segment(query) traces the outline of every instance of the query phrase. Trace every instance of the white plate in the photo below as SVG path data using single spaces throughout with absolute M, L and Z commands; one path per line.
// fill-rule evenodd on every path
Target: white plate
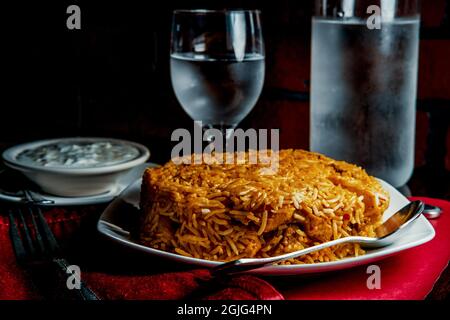
M 152 163 L 145 163 L 135 167 L 131 171 L 124 175 L 112 189 L 102 194 L 92 196 L 76 197 L 64 197 L 47 194 L 36 190 L 31 190 L 35 193 L 49 200 L 53 200 L 55 203 L 46 205 L 47 206 L 62 206 L 83 205 L 100 204 L 109 202 L 119 195 L 124 189 L 141 177 L 144 171 L 148 167 L 155 167 L 159 165 Z M 0 192 L 0 200 L 18 203 L 22 201 L 21 197 Z
M 264 275 L 289 275 L 324 272 L 349 268 L 374 262 L 408 249 L 421 245 L 433 239 L 435 232 L 432 226 L 424 216 L 420 216 L 407 231 L 402 238 L 389 246 L 369 251 L 363 256 L 346 258 L 342 260 L 312 264 L 269 266 L 250 271 L 249 273 Z M 101 216 L 97 226 L 98 231 L 111 239 L 122 244 L 131 249 L 135 249 L 158 257 L 172 260 L 175 263 L 184 263 L 201 267 L 211 267 L 221 263 L 200 259 L 187 257 L 155 249 L 141 245 L 131 238 L 127 229 L 126 216 L 126 211 L 122 209 L 124 205 L 132 205 L 138 208 L 141 182 L 141 178 L 131 185 L 115 200 L 107 207 Z M 391 215 L 410 202 L 393 187 L 380 179 L 383 188 L 389 192 L 391 200 L 390 205 L 383 216 L 383 220 L 388 219 Z

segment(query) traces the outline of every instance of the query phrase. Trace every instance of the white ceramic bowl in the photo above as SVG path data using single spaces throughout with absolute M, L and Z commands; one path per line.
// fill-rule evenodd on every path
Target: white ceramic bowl
M 136 166 L 146 162 L 150 155 L 149 150 L 143 145 L 133 142 L 123 140 L 108 138 L 92 138 L 92 137 L 68 138 L 42 140 L 23 144 L 12 147 L 3 152 L 3 158 L 5 165 L 19 171 L 36 184 L 45 192 L 59 196 L 74 197 L 96 195 L 106 192 L 113 188 L 121 176 L 127 173 Z M 26 149 L 33 149 L 43 145 L 65 142 L 98 142 L 100 141 L 106 141 L 132 145 L 139 150 L 139 155 L 135 158 L 128 161 L 116 164 L 94 167 L 85 167 L 81 168 L 71 167 L 46 167 L 35 164 L 25 163 L 17 160 L 17 156 Z

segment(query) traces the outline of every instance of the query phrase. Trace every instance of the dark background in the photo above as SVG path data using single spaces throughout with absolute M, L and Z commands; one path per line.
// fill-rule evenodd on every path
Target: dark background
M 0 119 L 0 150 L 17 143 L 44 138 L 81 135 L 114 137 L 134 140 L 145 144 L 151 149 L 153 162 L 163 162 L 169 159 L 171 147 L 170 135 L 175 128 L 192 126 L 192 122 L 179 105 L 173 93 L 169 76 L 169 40 L 172 9 L 178 8 L 261 8 L 266 48 L 266 79 L 264 91 L 257 105 L 240 126 L 259 128 L 279 128 L 281 148 L 308 148 L 309 134 L 310 23 L 313 1 L 280 0 L 272 1 L 187 1 L 173 0 L 136 2 L 78 1 L 23 1 L 2 6 L 2 20 L 6 25 L 1 47 L 7 58 L 3 59 L 3 95 Z M 413 194 L 449 197 L 450 137 L 448 130 L 450 116 L 450 0 L 422 1 L 422 19 L 416 147 L 416 170 L 410 184 Z M 66 9 L 72 3 L 81 7 L 81 30 L 67 30 L 66 25 Z

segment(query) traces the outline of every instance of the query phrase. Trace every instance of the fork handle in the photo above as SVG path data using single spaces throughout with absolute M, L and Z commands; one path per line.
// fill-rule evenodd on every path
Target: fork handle
M 77 294 L 81 300 L 100 300 L 94 292 L 82 281 L 80 281 L 80 289 L 75 289 Z M 60 271 L 62 271 L 66 276 L 70 274 L 70 272 L 68 272 L 68 267 L 69 265 L 67 261 L 63 258 L 54 258 L 52 262 L 56 264 Z

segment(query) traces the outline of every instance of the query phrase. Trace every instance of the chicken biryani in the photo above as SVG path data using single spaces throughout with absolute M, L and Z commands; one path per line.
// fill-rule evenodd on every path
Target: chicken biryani
M 277 152 L 279 164 L 276 172 L 267 170 L 268 163 L 253 164 L 248 161 L 250 153 L 245 153 L 244 160 L 237 164 L 204 163 L 198 164 L 176 164 L 173 160 L 158 168 L 148 168 L 144 173 L 141 192 L 141 215 L 139 229 L 139 241 L 144 245 L 190 257 L 218 261 L 227 261 L 243 258 L 271 257 L 305 248 L 332 240 L 352 235 L 375 236 L 374 230 L 381 222 L 382 215 L 389 205 L 389 195 L 375 178 L 370 176 L 360 167 L 341 161 L 337 161 L 320 154 L 299 150 L 282 150 Z M 364 250 L 357 244 L 338 245 L 283 262 L 283 264 L 314 263 L 331 261 L 364 254 Z

